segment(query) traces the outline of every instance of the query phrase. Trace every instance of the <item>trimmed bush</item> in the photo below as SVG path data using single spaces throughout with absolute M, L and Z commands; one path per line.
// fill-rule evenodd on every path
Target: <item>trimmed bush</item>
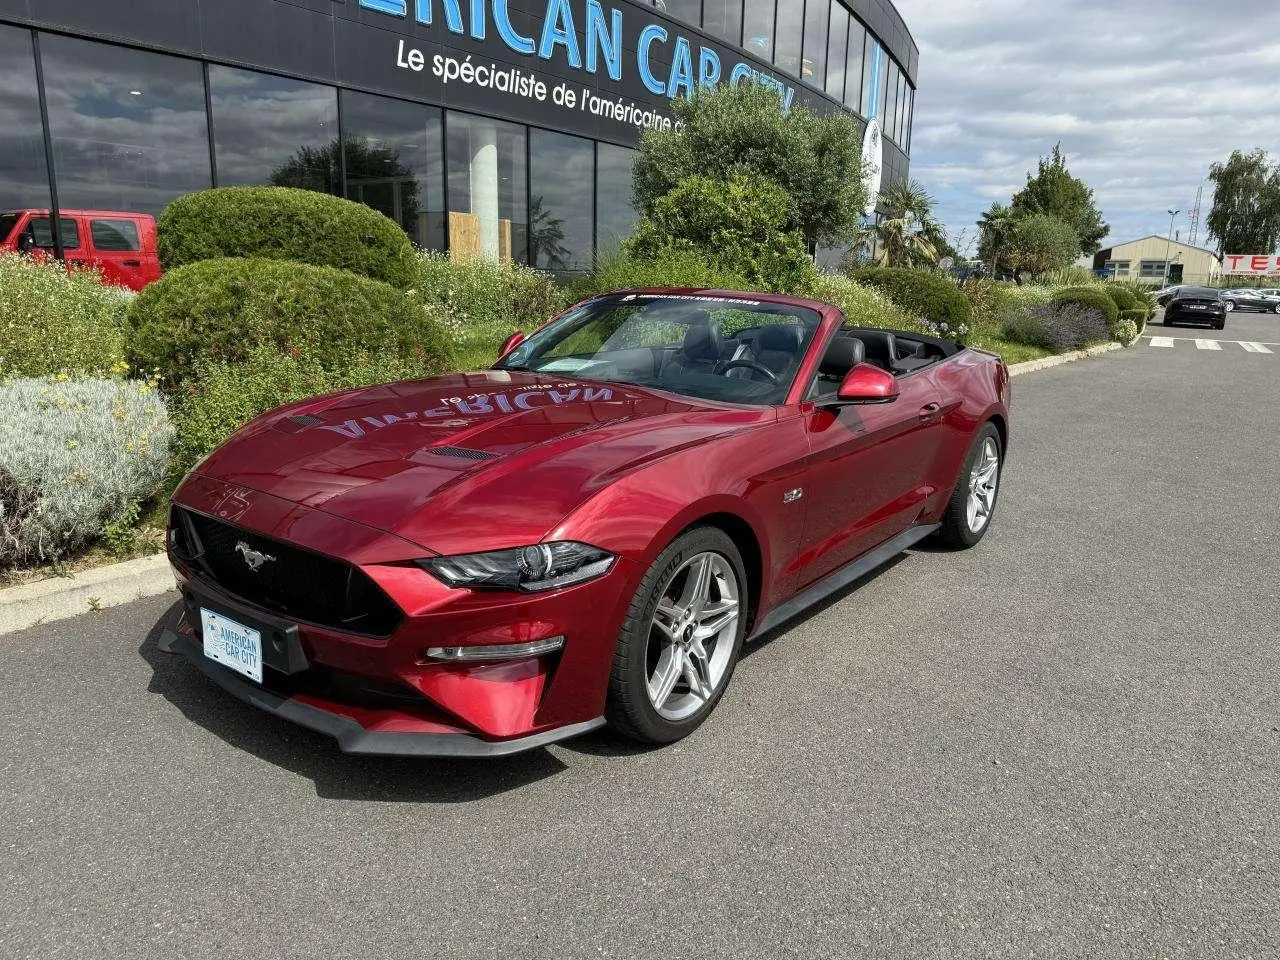
M 799 230 L 789 228 L 796 218 L 792 199 L 777 183 L 757 176 L 736 176 L 727 182 L 694 175 L 680 181 L 673 189 L 653 202 L 651 213 L 640 221 L 625 246 L 628 253 L 635 259 L 653 259 L 667 250 L 702 251 L 721 268 L 748 278 L 751 282 L 773 292 L 802 290 L 810 285 L 816 272 Z
M 1135 300 L 1132 309 L 1144 308 L 1146 313 L 1145 319 L 1148 320 L 1153 316 L 1157 306 L 1154 296 L 1154 291 L 1151 286 L 1137 281 L 1129 280 L 1125 281 L 1114 281 L 1113 285 L 1129 292 Z
M 973 311 L 957 283 L 944 275 L 927 271 L 896 268 L 871 268 L 853 272 L 852 276 L 855 281 L 878 289 L 904 309 L 936 324 L 946 323 L 950 328 L 971 327 L 973 323 Z
M 160 259 L 167 270 L 201 261 L 235 257 L 291 261 L 343 269 L 404 289 L 411 286 L 416 276 L 416 250 L 403 230 L 393 221 L 363 204 L 308 190 L 274 187 L 227 187 L 193 193 L 172 202 L 158 220 Z
M 189 377 L 200 361 L 235 363 L 243 361 L 259 346 L 304 355 L 329 368 L 340 369 L 353 353 L 382 354 L 406 358 L 426 371 L 448 369 L 452 355 L 435 314 L 418 296 L 343 270 L 297 263 L 255 259 L 225 259 L 198 262 L 173 270 L 142 292 L 127 312 L 131 331 L 130 359 L 137 370 L 155 371 L 170 392 Z
M 1015 342 L 1059 352 L 1078 349 L 1092 342 L 1107 341 L 1111 335 L 1111 329 L 1101 311 L 1070 301 L 1023 304 L 1011 308 L 1003 327 L 1003 338 Z
M 91 378 L 80 380 L 22 378 L 0 387 L 0 569 L 59 559 L 100 536 L 105 526 L 136 513 L 137 507 L 156 493 L 167 466 L 173 429 L 162 398 L 146 383 Z
M 201 361 L 181 394 L 175 421 L 177 435 L 170 477 L 175 482 L 198 460 L 221 444 L 237 429 L 263 413 L 291 402 L 354 387 L 429 376 L 440 372 L 438 363 L 384 354 L 353 353 L 339 366 L 325 365 L 311 357 L 280 352 L 268 346 L 259 346 L 237 362 Z
M 621 253 L 601 263 L 593 273 L 573 283 L 569 289 L 571 299 L 575 301 L 600 293 L 616 290 L 663 287 L 735 290 L 754 293 L 763 289 L 747 278 L 716 263 L 697 251 L 667 249 L 653 259 L 636 258 Z
M 1086 309 L 1098 311 L 1104 319 L 1109 330 L 1114 327 L 1119 318 L 1119 309 L 1112 297 L 1107 294 L 1102 283 L 1087 287 L 1067 287 L 1054 292 L 1052 298 L 1053 304 L 1076 304 Z
M 1128 345 L 1138 336 L 1139 328 L 1133 319 L 1126 317 L 1122 317 L 1117 323 L 1113 331 L 1113 338 L 1119 342 Z
M 124 358 L 124 317 L 130 296 L 114 287 L 103 285 L 94 271 L 69 272 L 58 261 L 38 261 L 14 254 L 0 254 L 0 381 L 8 377 L 41 377 L 59 373 L 97 375 L 121 372 Z
M 426 252 L 418 254 L 416 290 L 428 304 L 434 304 L 442 321 L 458 332 L 478 329 L 491 330 L 505 336 L 518 329 L 528 331 L 541 325 L 569 305 L 568 295 L 550 274 L 517 263 L 498 263 L 482 257 L 455 259 L 437 252 Z
M 1112 299 L 1120 313 L 1130 310 L 1136 310 L 1143 306 L 1143 302 L 1129 289 L 1116 283 L 1103 283 L 1100 288 Z
M 881 327 L 904 330 L 922 330 L 920 320 L 900 307 L 877 289 L 861 285 L 843 274 L 818 273 L 812 287 L 810 295 L 815 299 L 837 306 L 845 313 L 847 327 Z

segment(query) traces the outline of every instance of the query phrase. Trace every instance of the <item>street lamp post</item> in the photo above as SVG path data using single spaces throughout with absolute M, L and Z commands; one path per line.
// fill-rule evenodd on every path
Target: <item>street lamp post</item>
M 1169 261 L 1174 225 L 1174 219 L 1181 210 L 1176 209 L 1166 211 L 1170 216 L 1170 224 L 1167 238 L 1166 255 L 1164 262 L 1164 274 L 1162 286 L 1168 286 L 1169 280 Z

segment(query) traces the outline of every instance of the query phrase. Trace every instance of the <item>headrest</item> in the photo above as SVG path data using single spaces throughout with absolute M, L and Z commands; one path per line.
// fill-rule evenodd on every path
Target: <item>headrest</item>
M 842 378 L 854 366 L 865 361 L 865 347 L 860 339 L 838 336 L 827 347 L 820 364 L 820 372 L 823 376 Z
M 691 323 L 685 333 L 683 344 L 683 353 L 689 359 L 717 361 L 721 358 L 722 348 L 722 338 L 719 325 L 710 320 L 705 314 L 703 319 Z
M 803 330 L 801 325 L 790 323 L 764 325 L 756 336 L 756 342 L 759 349 L 763 351 L 780 351 L 794 354 L 798 353 L 803 337 Z

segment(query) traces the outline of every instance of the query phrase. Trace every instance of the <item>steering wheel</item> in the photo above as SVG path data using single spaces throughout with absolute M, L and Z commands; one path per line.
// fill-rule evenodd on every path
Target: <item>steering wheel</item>
M 722 375 L 726 375 L 728 371 L 736 367 L 743 367 L 763 375 L 772 383 L 778 383 L 778 377 L 773 371 L 758 361 L 743 358 L 729 361 L 721 365 L 718 372 Z

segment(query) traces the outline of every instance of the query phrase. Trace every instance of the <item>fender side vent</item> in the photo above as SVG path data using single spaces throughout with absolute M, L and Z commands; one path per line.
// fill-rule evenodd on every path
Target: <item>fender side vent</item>
M 428 448 L 428 452 L 443 456 L 447 456 L 476 461 L 496 459 L 498 455 L 482 451 L 460 447 L 447 445 Z

